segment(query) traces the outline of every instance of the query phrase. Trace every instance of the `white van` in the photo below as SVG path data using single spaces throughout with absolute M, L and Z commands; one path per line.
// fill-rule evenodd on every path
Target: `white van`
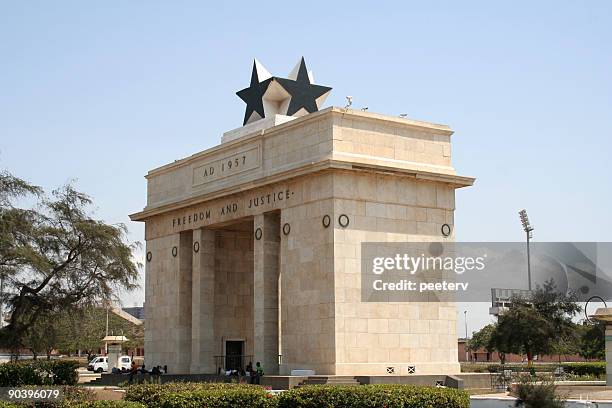
M 108 371 L 108 356 L 100 356 L 102 357 L 97 357 L 91 360 L 88 365 L 88 371 L 91 371 L 99 373 Z M 118 368 L 121 370 L 130 370 L 131 366 L 131 357 L 127 356 L 120 356 L 119 361 Z

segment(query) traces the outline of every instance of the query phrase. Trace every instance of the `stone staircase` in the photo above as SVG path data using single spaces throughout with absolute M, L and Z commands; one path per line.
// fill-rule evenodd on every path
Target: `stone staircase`
M 95 382 L 102 376 L 99 374 L 95 375 L 83 376 L 79 376 L 78 383 L 81 384 L 89 384 L 93 382 Z
M 356 380 L 356 378 L 352 376 L 309 376 L 307 379 L 300 383 L 297 387 L 308 385 L 360 385 L 360 382 Z

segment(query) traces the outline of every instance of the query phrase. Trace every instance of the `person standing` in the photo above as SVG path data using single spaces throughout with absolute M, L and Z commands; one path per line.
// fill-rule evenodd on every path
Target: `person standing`
M 260 384 L 261 380 L 261 378 L 264 374 L 263 367 L 262 367 L 260 362 L 258 362 L 256 363 L 255 374 L 255 384 Z
M 246 372 L 249 377 L 248 381 L 250 385 L 254 383 L 254 372 L 252 362 L 249 361 L 246 368 Z
M 135 362 L 135 361 L 132 360 L 131 367 L 129 374 L 129 384 L 132 384 L 134 376 L 137 375 L 138 371 L 138 368 Z

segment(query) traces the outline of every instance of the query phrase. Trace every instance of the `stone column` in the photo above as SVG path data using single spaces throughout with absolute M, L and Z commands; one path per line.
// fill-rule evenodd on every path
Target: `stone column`
M 192 235 L 191 231 L 180 232 L 178 252 L 178 266 L 177 281 L 178 285 L 177 298 L 177 305 L 176 326 L 175 333 L 170 334 L 175 336 L 177 349 L 172 351 L 176 353 L 177 358 L 173 373 L 180 374 L 189 373 L 191 348 L 191 307 L 192 303 L 191 299 L 192 275 Z
M 190 374 L 208 374 L 215 373 L 214 348 L 214 295 L 215 273 L 215 231 L 206 229 L 198 229 L 193 231 L 193 261 L 192 290 L 191 357 Z
M 278 306 L 280 233 L 280 215 L 276 213 L 268 213 L 254 217 L 254 306 L 253 310 L 254 320 L 254 347 L 253 366 L 258 361 L 262 363 L 265 374 L 278 374 L 279 335 L 278 326 L 279 313 Z
M 605 340 L 605 347 L 606 369 L 606 386 L 611 387 L 612 385 L 612 308 L 598 308 L 594 315 L 588 316 L 594 319 L 605 324 L 605 334 L 604 332 Z
M 606 321 L 605 332 L 605 347 L 606 369 L 606 387 L 612 387 L 612 323 Z

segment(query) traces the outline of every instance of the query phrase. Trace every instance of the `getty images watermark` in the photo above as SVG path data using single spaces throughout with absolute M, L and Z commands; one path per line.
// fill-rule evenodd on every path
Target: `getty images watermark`
M 524 243 L 444 243 L 440 242 L 408 243 L 363 243 L 361 247 L 361 286 L 362 302 L 392 302 L 455 301 L 490 302 L 492 289 L 504 289 L 519 290 L 528 288 L 527 259 Z M 594 295 L 607 299 L 612 299 L 612 243 L 539 243 L 532 243 L 530 256 L 533 288 L 552 282 L 557 291 L 575 294 L 578 300 L 585 301 Z
M 375 257 L 372 262 L 372 272 L 376 275 L 381 275 L 386 271 L 402 272 L 412 277 L 420 271 L 434 271 L 453 272 L 458 275 L 460 275 L 468 271 L 483 271 L 486 267 L 485 262 L 487 255 L 476 257 L 427 256 L 423 253 L 419 256 L 412 256 L 407 253 L 398 254 L 393 257 Z M 469 282 L 452 281 L 443 280 L 440 282 L 427 282 L 422 280 L 402 279 L 396 282 L 386 282 L 382 279 L 376 279 L 373 283 L 373 289 L 377 291 L 416 291 L 420 292 L 433 291 L 466 291 L 469 286 Z

